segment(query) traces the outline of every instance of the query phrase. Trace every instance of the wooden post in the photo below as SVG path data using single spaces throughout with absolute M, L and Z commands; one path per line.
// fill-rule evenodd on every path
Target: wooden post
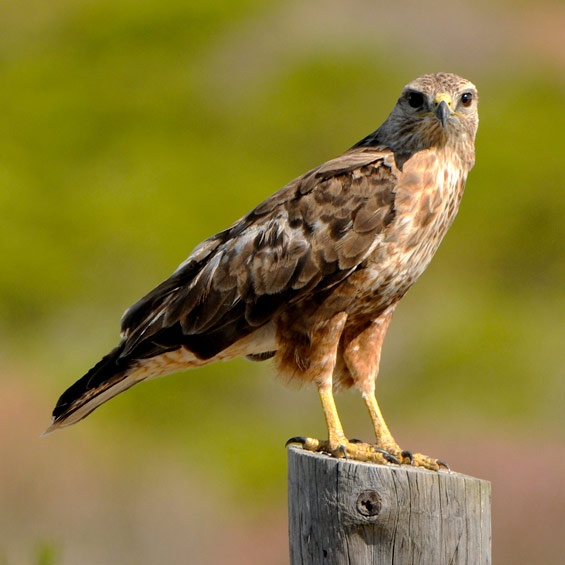
M 328 565 L 403 564 L 441 565 L 453 564 L 482 565 L 491 563 L 491 526 L 490 503 L 491 491 L 489 482 L 447 471 L 434 472 L 407 466 L 369 464 L 330 457 L 288 446 L 288 477 L 290 556 L 291 565 L 323 564 Z

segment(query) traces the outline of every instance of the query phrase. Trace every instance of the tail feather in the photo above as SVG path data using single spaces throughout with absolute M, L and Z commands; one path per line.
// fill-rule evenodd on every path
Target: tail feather
M 123 349 L 120 345 L 113 350 L 61 395 L 53 411 L 53 421 L 43 435 L 49 434 L 59 428 L 71 425 L 84 418 L 99 406 L 114 396 L 136 384 L 140 379 L 135 377 L 131 361 L 120 360 L 120 355 Z

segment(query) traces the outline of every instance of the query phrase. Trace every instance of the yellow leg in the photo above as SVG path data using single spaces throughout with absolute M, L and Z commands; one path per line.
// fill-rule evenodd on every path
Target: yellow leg
M 368 409 L 374 428 L 376 439 L 376 445 L 382 449 L 399 451 L 398 445 L 394 439 L 386 424 L 379 407 L 375 396 L 373 392 L 362 395 Z
M 328 430 L 328 440 L 322 441 L 314 438 L 296 437 L 291 439 L 286 443 L 300 443 L 307 450 L 328 453 L 336 457 L 344 457 L 362 461 L 370 461 L 381 464 L 392 461 L 397 462 L 395 458 L 389 456 L 389 449 L 378 446 L 375 452 L 375 446 L 360 442 L 350 442 L 345 436 L 335 403 L 331 387 L 319 385 L 318 390 Z M 393 444 L 386 444 L 392 450 L 400 451 L 392 439 Z M 382 422 L 388 434 L 392 438 L 383 420 Z M 387 451 L 384 455 L 378 450 Z M 380 413 L 375 401 L 376 410 Z
M 336 315 L 322 331 L 312 333 L 310 337 L 312 351 L 310 355 L 309 364 L 304 374 L 304 380 L 316 382 L 328 430 L 328 440 L 323 441 L 307 437 L 293 437 L 286 444 L 295 443 L 301 444 L 305 450 L 328 453 L 336 457 L 346 457 L 357 460 L 379 463 L 409 463 L 431 469 L 438 469 L 439 465 L 437 461 L 421 454 L 413 454 L 401 450 L 391 434 L 385 422 L 375 397 L 372 386 L 377 373 L 381 345 L 392 314 L 392 309 L 382 320 L 374 323 L 368 330 L 349 342 L 346 348 L 344 357 L 357 385 L 363 391 L 363 396 L 372 420 L 376 436 L 376 446 L 356 441 L 351 442 L 345 436 L 335 403 L 332 390 L 333 372 L 335 367 L 339 344 L 347 316 L 343 313 Z
M 333 395 L 332 388 L 327 386 L 318 386 L 318 390 L 328 430 L 328 440 L 324 441 L 315 438 L 303 437 L 295 437 L 288 440 L 287 445 L 291 443 L 299 443 L 306 449 L 310 451 L 326 452 L 335 456 L 344 457 L 348 456 L 347 446 L 349 443 L 345 436 L 341 422 L 338 414 Z
M 345 436 L 335 403 L 332 390 L 333 375 L 340 338 L 348 315 L 343 312 L 333 317 L 328 324 L 322 327 L 317 331 L 313 331 L 310 336 L 311 350 L 308 367 L 304 373 L 304 380 L 316 383 L 328 429 L 328 441 L 322 441 L 312 438 L 298 437 L 290 439 L 287 443 L 300 443 L 307 449 L 313 451 L 324 451 L 336 456 L 345 456 L 348 442 Z
M 318 391 L 320 397 L 325 418 L 328 429 L 329 447 L 332 452 L 336 450 L 341 445 L 345 445 L 347 442 L 334 400 L 332 389 L 329 387 L 319 387 Z
M 385 422 L 377 402 L 375 395 L 371 392 L 362 395 L 369 411 L 370 416 L 373 423 L 376 439 L 376 448 L 384 451 L 400 462 L 422 467 L 432 470 L 438 470 L 442 465 L 446 467 L 448 466 L 443 462 L 418 453 L 414 454 L 408 451 L 403 451 L 398 445 L 394 439 Z

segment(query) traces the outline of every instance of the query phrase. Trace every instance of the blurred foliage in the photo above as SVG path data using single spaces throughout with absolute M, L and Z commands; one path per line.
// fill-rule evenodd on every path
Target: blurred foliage
M 426 59 L 427 69 L 415 65 L 412 51 L 399 49 L 396 58 L 377 56 L 373 44 L 365 49 L 349 49 L 327 40 L 320 49 L 299 49 L 252 66 L 232 53 L 260 54 L 262 45 L 245 45 L 245 34 L 235 32 L 271 16 L 282 3 L 245 0 L 226 2 L 60 0 L 50 3 L 3 6 L 0 22 L 0 220 L 1 224 L 0 325 L 4 356 L 34 369 L 36 385 L 54 398 L 116 342 L 122 310 L 167 276 L 199 241 L 220 230 L 295 176 L 348 148 L 383 121 L 403 85 L 420 73 L 443 69 L 443 60 Z M 561 349 L 565 300 L 562 290 L 565 267 L 565 218 L 562 102 L 565 80 L 555 67 L 526 63 L 506 73 L 470 65 L 449 69 L 469 77 L 479 86 L 481 123 L 477 145 L 477 165 L 471 174 L 459 217 L 428 272 L 400 307 L 386 344 L 379 393 L 392 420 L 415 421 L 430 413 L 501 425 L 526 426 L 525 414 L 547 428 L 563 422 Z M 282 441 L 298 433 L 325 434 L 316 395 L 286 391 L 270 378 L 270 367 L 241 361 L 148 383 L 111 402 L 90 420 L 102 438 L 111 432 L 118 452 L 125 442 L 174 449 L 186 463 L 204 468 L 220 458 L 241 495 L 265 492 L 284 476 Z M 343 397 L 345 420 L 368 436 L 368 420 L 360 421 L 358 399 Z
M 42 542 L 38 544 L 36 552 L 36 565 L 57 565 L 60 561 L 60 552 L 56 544 L 49 542 Z

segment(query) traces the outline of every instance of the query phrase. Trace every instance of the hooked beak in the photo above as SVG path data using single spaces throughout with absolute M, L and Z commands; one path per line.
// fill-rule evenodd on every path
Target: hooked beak
M 448 121 L 451 116 L 453 112 L 451 108 L 452 101 L 450 95 L 445 93 L 441 93 L 435 96 L 434 103 L 434 113 L 441 123 L 442 127 L 445 129 Z

